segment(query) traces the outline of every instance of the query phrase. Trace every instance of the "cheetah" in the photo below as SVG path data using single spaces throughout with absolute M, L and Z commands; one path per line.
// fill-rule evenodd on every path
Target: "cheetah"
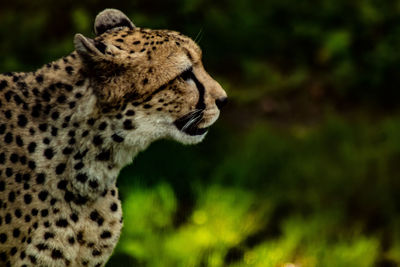
M 204 69 L 201 61 L 202 53 L 198 45 L 191 39 L 175 31 L 149 29 L 136 27 L 126 15 L 115 9 L 106 9 L 97 15 L 94 25 L 95 38 L 89 38 L 77 33 L 74 38 L 75 49 L 71 54 L 48 64 L 33 72 L 7 73 L 0 75 L 0 266 L 104 266 L 118 241 L 123 223 L 121 206 L 116 185 L 116 179 L 121 169 L 132 161 L 135 155 L 154 141 L 163 138 L 169 138 L 185 144 L 196 144 L 203 140 L 209 128 L 219 117 L 221 107 L 227 102 L 227 93 Z

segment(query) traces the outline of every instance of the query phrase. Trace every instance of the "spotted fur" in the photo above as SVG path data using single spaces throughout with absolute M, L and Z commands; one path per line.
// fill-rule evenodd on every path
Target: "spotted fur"
M 209 126 L 219 117 L 219 109 L 226 101 L 226 94 L 217 82 L 206 73 L 201 62 L 201 50 L 192 40 L 174 31 L 137 28 L 124 14 L 117 10 L 110 9 L 98 14 L 95 23 L 96 36 L 93 40 L 77 33 L 74 40 L 76 51 L 33 72 L 27 73 L 7 73 L 0 76 L 0 266 L 104 266 L 118 241 L 122 225 L 122 211 L 115 183 L 121 168 L 130 162 L 135 155 L 155 140 L 162 138 L 171 138 L 186 144 L 198 143 L 203 139 Z

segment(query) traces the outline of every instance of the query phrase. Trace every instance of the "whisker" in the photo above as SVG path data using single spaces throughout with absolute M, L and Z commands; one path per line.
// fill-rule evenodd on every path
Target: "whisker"
M 185 130 L 190 127 L 194 125 L 192 124 L 196 124 L 194 123 L 200 118 L 202 114 L 197 114 L 199 115 L 194 116 L 186 123 L 182 129 Z
M 195 39 L 194 40 L 195 43 L 200 43 L 201 40 L 203 35 L 203 26 L 199 31 Z

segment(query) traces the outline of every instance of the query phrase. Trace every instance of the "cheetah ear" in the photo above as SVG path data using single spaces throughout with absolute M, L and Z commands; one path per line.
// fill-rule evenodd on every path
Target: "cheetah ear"
M 96 57 L 98 59 L 104 58 L 107 45 L 106 45 L 100 41 L 97 41 L 86 37 L 81 34 L 76 34 L 74 38 L 74 42 L 75 48 L 79 55 L 83 57 L 85 59 L 89 59 L 92 61 L 96 61 Z
M 97 36 L 107 31 L 108 30 L 113 29 L 119 27 L 127 27 L 131 29 L 135 28 L 135 26 L 132 22 L 125 14 L 120 11 L 116 9 L 105 9 L 104 11 L 100 12 L 97 16 L 95 20 L 94 27 L 95 33 Z

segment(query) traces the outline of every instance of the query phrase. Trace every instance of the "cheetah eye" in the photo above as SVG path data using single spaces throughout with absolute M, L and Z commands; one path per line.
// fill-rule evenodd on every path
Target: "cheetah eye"
M 189 68 L 182 72 L 180 76 L 183 80 L 187 81 L 189 80 L 193 80 L 193 75 L 194 77 L 193 71 L 192 73 L 193 69 L 191 65 Z

